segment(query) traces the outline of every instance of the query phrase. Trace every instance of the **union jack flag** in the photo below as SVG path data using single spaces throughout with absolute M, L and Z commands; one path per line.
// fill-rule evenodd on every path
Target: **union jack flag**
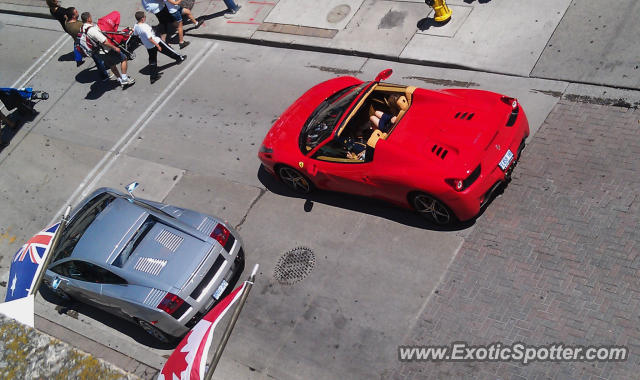
M 30 260 L 33 264 L 39 264 L 41 263 L 55 233 L 59 224 L 57 224 L 41 232 L 34 236 L 16 252 L 13 262 L 22 261 L 27 257 L 27 252 Z
M 5 302 L 21 298 L 26 297 L 33 286 L 33 281 L 35 280 L 38 269 L 47 255 L 54 235 L 60 224 L 58 223 L 32 237 L 29 241 L 18 250 L 14 256 L 10 269 L 9 280 L 10 285 L 5 298 Z

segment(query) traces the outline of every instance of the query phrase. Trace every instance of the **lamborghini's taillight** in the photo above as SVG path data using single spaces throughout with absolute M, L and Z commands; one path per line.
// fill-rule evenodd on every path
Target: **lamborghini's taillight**
M 230 233 L 228 229 L 224 226 L 222 224 L 218 223 L 214 229 L 210 236 L 220 243 L 223 246 L 225 246 L 229 237 Z
M 157 308 L 164 311 L 169 314 L 173 314 L 184 302 L 181 298 L 176 295 L 171 293 L 167 293 L 163 300 L 157 305 Z

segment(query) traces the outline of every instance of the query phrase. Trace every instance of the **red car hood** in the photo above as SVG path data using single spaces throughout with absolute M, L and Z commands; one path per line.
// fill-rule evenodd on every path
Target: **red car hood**
M 500 101 L 501 95 L 486 91 L 462 89 L 458 90 L 442 90 L 438 91 L 421 89 L 417 89 L 413 94 L 411 107 L 389 137 L 389 144 L 403 151 L 401 155 L 417 158 L 423 163 L 424 159 L 433 162 L 437 162 L 439 167 L 445 170 L 456 168 L 464 170 L 474 169 L 484 152 L 504 125 L 511 110 L 510 106 Z
M 263 145 L 270 148 L 273 148 L 276 152 L 283 149 L 288 151 L 299 150 L 298 143 L 299 136 L 303 125 L 307 120 L 313 111 L 325 100 L 333 94 L 346 87 L 364 82 L 354 77 L 339 77 L 321 83 L 313 87 L 306 92 L 299 98 L 286 110 L 281 115 L 268 132 L 263 141 Z

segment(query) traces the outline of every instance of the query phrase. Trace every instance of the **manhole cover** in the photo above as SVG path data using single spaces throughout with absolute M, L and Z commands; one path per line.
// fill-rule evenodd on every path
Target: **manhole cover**
M 315 264 L 315 257 L 313 253 L 310 249 L 303 247 L 298 247 L 282 255 L 274 269 L 274 277 L 280 284 L 287 285 L 291 285 L 305 278 L 312 270 Z
M 330 23 L 337 23 L 343 20 L 350 12 L 351 8 L 349 5 L 343 4 L 344 5 L 339 5 L 335 7 L 328 13 L 327 17 L 327 21 Z

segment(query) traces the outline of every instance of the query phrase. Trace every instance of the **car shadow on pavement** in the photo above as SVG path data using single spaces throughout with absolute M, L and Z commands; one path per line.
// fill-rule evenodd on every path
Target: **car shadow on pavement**
M 306 199 L 303 209 L 304 212 L 312 212 L 314 202 L 350 210 L 383 218 L 405 225 L 418 228 L 436 231 L 457 231 L 466 229 L 475 224 L 475 220 L 468 221 L 450 226 L 444 227 L 433 224 L 411 210 L 401 208 L 384 201 L 366 197 L 322 190 L 317 190 L 307 195 L 296 194 L 271 174 L 261 165 L 257 175 L 259 181 L 264 185 L 266 189 L 277 195 L 303 199 Z
M 96 321 L 112 328 L 130 337 L 139 343 L 149 347 L 158 349 L 171 350 L 175 348 L 179 342 L 179 339 L 172 343 L 162 343 L 153 338 L 134 322 L 115 316 L 96 307 L 72 300 L 64 300 L 52 292 L 46 285 L 42 285 L 39 290 L 40 295 L 48 302 L 57 305 L 56 309 L 59 314 L 64 314 L 71 318 L 78 319 L 78 315 L 83 315 Z

